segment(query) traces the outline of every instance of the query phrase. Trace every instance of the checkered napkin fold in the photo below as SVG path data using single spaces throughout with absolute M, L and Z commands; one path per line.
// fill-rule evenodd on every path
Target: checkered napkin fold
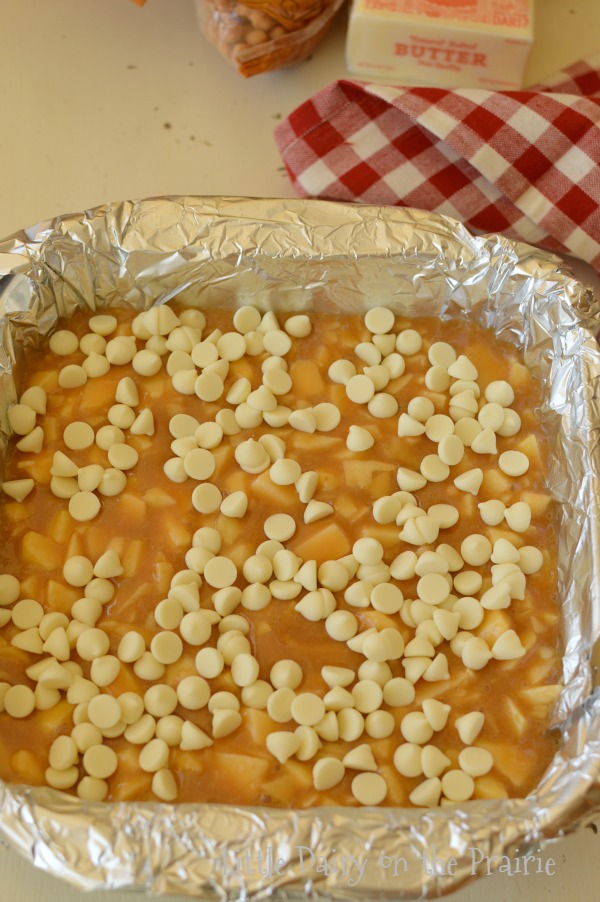
M 452 216 L 477 232 L 493 232 L 582 258 L 600 271 L 600 54 L 564 70 L 545 83 L 523 91 L 495 92 L 479 89 L 404 88 L 337 80 L 302 104 L 276 129 L 275 138 L 296 191 L 302 196 L 416 207 Z

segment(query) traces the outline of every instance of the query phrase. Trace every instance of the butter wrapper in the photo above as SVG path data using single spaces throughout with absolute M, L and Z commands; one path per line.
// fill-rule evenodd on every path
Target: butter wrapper
M 527 798 L 474 801 L 436 809 L 340 808 L 289 810 L 202 804 L 90 803 L 49 789 L 0 784 L 0 840 L 38 866 L 82 889 L 134 888 L 157 894 L 172 893 L 207 899 L 257 899 L 390 900 L 437 897 L 498 866 L 499 856 L 539 855 L 539 846 L 569 831 L 600 810 L 600 691 L 594 688 L 592 654 L 600 633 L 600 451 L 598 445 L 600 354 L 596 340 L 600 325 L 600 311 L 592 295 L 564 271 L 557 256 L 496 236 L 473 237 L 455 220 L 416 210 L 296 200 L 174 197 L 111 204 L 35 226 L 0 242 L 0 441 L 8 441 L 6 407 L 19 395 L 22 358 L 64 315 L 125 305 L 141 310 L 173 300 L 201 308 L 250 304 L 271 310 L 361 312 L 380 303 L 403 315 L 473 318 L 516 347 L 543 385 L 542 421 L 550 437 L 552 452 L 547 489 L 559 503 L 559 593 L 564 641 L 563 688 L 552 719 L 562 741 L 538 787 Z
M 525 68 L 533 40 L 533 0 L 353 0 L 346 46 L 347 68 L 359 76 L 383 80 L 391 84 L 425 84 L 443 87 L 484 88 L 491 90 L 519 90 L 522 86 Z

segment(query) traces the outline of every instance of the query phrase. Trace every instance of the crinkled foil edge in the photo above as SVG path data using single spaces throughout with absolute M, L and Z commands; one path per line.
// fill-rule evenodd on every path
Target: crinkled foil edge
M 600 808 L 600 693 L 593 688 L 592 649 L 600 634 L 600 612 L 597 421 L 600 356 L 595 338 L 600 328 L 598 304 L 553 255 L 497 236 L 473 237 L 455 220 L 422 211 L 299 200 L 205 197 L 166 197 L 110 204 L 32 227 L 0 242 L 0 440 L 7 441 L 6 406 L 16 398 L 24 355 L 58 320 L 76 311 L 125 304 L 139 309 L 172 300 L 206 307 L 250 303 L 272 309 L 357 311 L 383 303 L 399 312 L 475 318 L 518 347 L 545 387 L 541 416 L 554 447 L 548 489 L 561 504 L 559 592 L 563 616 L 564 686 L 552 723 L 562 734 L 560 749 L 537 789 L 524 800 L 477 801 L 440 809 L 317 809 L 298 811 L 223 806 L 134 803 L 93 804 L 47 789 L 0 784 L 0 839 L 38 866 L 83 889 L 134 888 L 214 899 L 389 899 L 430 898 L 447 893 L 498 863 L 498 855 L 523 855 L 574 828 Z M 440 863 L 456 859 L 454 868 L 430 867 L 432 850 Z

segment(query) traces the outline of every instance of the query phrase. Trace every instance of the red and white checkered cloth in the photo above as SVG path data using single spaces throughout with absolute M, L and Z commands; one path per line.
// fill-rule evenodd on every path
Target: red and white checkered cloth
M 588 261 L 600 272 L 600 54 L 559 73 L 546 83 L 525 91 L 497 92 L 478 89 L 403 88 L 346 81 L 334 82 L 301 105 L 276 129 L 275 138 L 295 189 L 301 196 L 417 207 L 455 217 L 474 231 L 499 233 Z

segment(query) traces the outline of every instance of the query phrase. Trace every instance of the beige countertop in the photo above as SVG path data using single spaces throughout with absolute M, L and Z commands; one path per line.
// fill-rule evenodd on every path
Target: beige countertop
M 80 210 L 107 201 L 163 194 L 229 194 L 288 197 L 293 195 L 272 137 L 276 123 L 310 95 L 334 79 L 348 76 L 344 63 L 345 11 L 308 62 L 289 69 L 244 81 L 199 34 L 192 0 L 149 0 L 143 11 L 124 0 L 2 0 L 0 7 L 0 83 L 1 87 L 0 174 L 0 236 L 60 213 Z M 525 898 L 529 902 L 590 902 L 597 899 L 600 879 L 600 839 L 591 828 L 545 846 L 538 859 L 541 873 L 528 876 L 492 875 L 453 894 L 453 902 L 476 902 L 485 893 L 490 902 Z M 600 51 L 600 4 L 595 0 L 538 0 L 536 7 L 536 39 L 526 77 L 530 84 L 589 53 Z M 0 847 L 0 899 L 15 902 L 98 902 L 107 897 L 100 892 L 85 894 L 43 873 L 11 851 Z M 115 890 L 110 902 L 135 902 L 141 894 Z M 600 285 L 588 266 L 576 264 L 578 275 L 589 284 Z

